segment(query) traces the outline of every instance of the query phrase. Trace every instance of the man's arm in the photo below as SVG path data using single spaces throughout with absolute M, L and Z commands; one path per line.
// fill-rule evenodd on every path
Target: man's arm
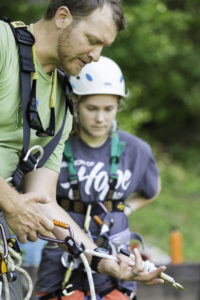
M 149 204 L 156 199 L 159 194 L 161 190 L 161 181 L 159 177 L 158 180 L 158 187 L 157 192 L 152 198 L 148 198 L 148 199 L 141 195 L 137 193 L 132 194 L 126 201 L 125 204 L 125 211 L 124 211 L 127 216 L 129 216 L 132 212 L 137 210 Z
M 78 243 L 82 242 L 88 249 L 92 250 L 97 247 L 94 242 L 90 240 L 88 236 L 84 232 L 78 225 L 69 215 L 69 214 L 58 205 L 56 199 L 56 189 L 58 174 L 51 170 L 44 167 L 33 172 L 27 174 L 25 178 L 25 188 L 24 192 L 39 192 L 47 195 L 51 198 L 50 202 L 44 205 L 38 204 L 43 214 L 44 214 L 51 220 L 56 219 L 63 222 L 68 223 L 72 227 L 74 234 L 74 238 Z M 165 270 L 165 267 L 161 267 L 156 270 L 149 272 L 143 272 L 142 261 L 140 254 L 136 251 L 135 255 L 136 257 L 136 263 L 134 269 L 138 274 L 137 276 L 132 272 L 133 268 L 128 265 L 128 258 L 122 254 L 118 256 L 119 261 L 118 263 L 112 260 L 104 259 L 101 260 L 98 266 L 98 272 L 105 274 L 125 280 L 136 280 L 144 282 L 148 284 L 156 284 L 163 283 L 163 280 L 159 278 L 159 274 Z M 67 230 L 57 227 L 55 227 L 53 231 L 56 238 L 63 240 L 69 234 Z M 88 254 L 87 258 L 90 264 L 91 258 Z
M 41 193 L 47 196 L 51 201 L 45 205 L 37 204 L 43 214 L 49 218 L 53 224 L 53 219 L 66 223 L 70 225 L 74 233 L 74 238 L 79 242 L 83 242 L 86 247 L 93 250 L 96 246 L 91 240 L 78 225 L 63 208 L 58 205 L 56 199 L 56 189 L 58 177 L 58 173 L 54 171 L 47 168 L 43 167 L 27 174 L 24 181 L 24 192 L 31 192 L 33 191 L 37 193 Z M 53 232 L 53 233 L 57 239 L 64 240 L 67 235 L 69 235 L 68 230 L 55 226 Z

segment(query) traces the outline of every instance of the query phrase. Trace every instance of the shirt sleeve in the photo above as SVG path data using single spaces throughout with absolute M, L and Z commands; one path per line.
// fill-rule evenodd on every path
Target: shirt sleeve
M 152 198 L 153 197 L 157 194 L 158 190 L 158 186 L 159 172 L 155 159 L 151 150 L 150 151 L 150 155 L 143 175 L 139 184 L 139 192 L 143 195 L 148 199 Z

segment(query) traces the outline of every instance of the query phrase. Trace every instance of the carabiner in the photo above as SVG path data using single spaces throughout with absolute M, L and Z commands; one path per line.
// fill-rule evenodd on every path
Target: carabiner
M 61 240 L 53 238 L 51 238 L 46 236 L 40 235 L 38 232 L 37 234 L 38 238 L 39 238 L 46 241 L 53 242 L 51 243 L 65 244 L 65 240 Z
M 70 225 L 61 221 L 59 221 L 55 219 L 53 219 L 53 223 L 55 226 L 63 228 L 68 230 L 69 232 L 70 237 L 73 238 L 74 236 L 73 230 L 72 229 Z M 41 235 L 38 233 L 37 235 L 40 239 L 55 243 L 61 244 L 65 244 L 66 242 L 67 241 L 63 240 L 52 238 L 45 236 Z
M 32 147 L 27 151 L 27 152 L 24 158 L 23 159 L 24 163 L 25 162 L 29 159 L 28 158 L 32 151 L 37 150 L 39 151 L 39 155 L 37 159 L 36 163 L 33 170 L 35 170 L 36 169 L 39 162 L 43 156 L 44 154 L 44 150 L 40 145 L 36 145 Z
M 27 152 L 24 158 L 23 159 L 24 162 L 27 162 L 29 156 L 32 151 L 37 150 L 39 151 L 39 155 L 34 166 L 33 171 L 36 169 L 39 162 L 43 156 L 44 154 L 44 150 L 40 145 L 36 145 L 32 147 L 27 151 Z M 7 183 L 11 182 L 13 179 L 13 177 L 8 177 L 6 180 Z

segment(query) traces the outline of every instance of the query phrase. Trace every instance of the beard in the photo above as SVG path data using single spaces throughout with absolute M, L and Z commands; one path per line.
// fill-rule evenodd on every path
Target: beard
M 58 46 L 57 50 L 58 56 L 58 61 L 59 68 L 63 70 L 66 73 L 70 75 L 75 76 L 79 74 L 82 68 L 76 62 L 76 56 L 73 55 L 75 55 L 74 50 L 76 51 L 77 50 L 72 47 L 73 43 L 73 36 L 72 32 L 74 27 L 71 23 L 68 27 L 63 29 L 60 33 L 58 39 Z

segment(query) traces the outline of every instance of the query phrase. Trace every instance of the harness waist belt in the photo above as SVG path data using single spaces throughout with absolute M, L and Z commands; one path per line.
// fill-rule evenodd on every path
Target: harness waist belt
M 68 211 L 79 213 L 86 214 L 88 205 L 91 204 L 92 204 L 91 215 L 91 216 L 98 215 L 104 212 L 100 205 L 96 202 L 92 203 L 85 203 L 80 201 L 75 200 L 71 200 L 64 198 L 59 198 L 58 201 L 59 205 L 64 209 Z M 124 201 L 122 200 L 106 200 L 102 202 L 104 203 L 103 204 L 108 211 L 111 212 L 123 212 L 124 210 Z

